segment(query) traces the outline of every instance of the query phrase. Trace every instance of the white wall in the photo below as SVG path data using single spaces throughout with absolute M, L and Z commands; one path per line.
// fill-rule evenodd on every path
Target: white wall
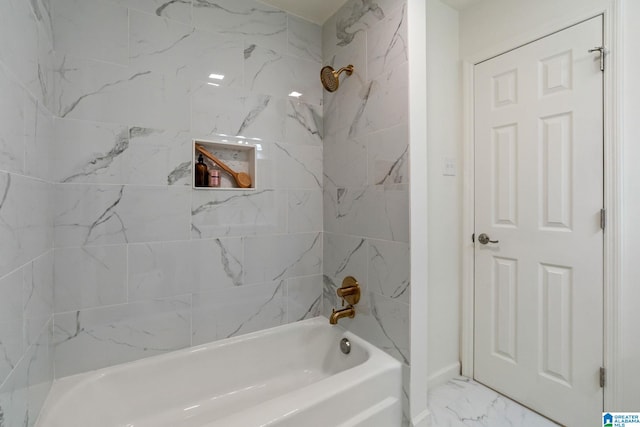
M 458 53 L 458 11 L 444 4 L 439 0 L 428 0 L 427 5 L 427 96 L 428 111 L 427 115 L 428 129 L 428 233 L 429 237 L 428 308 L 429 321 L 428 338 L 428 361 L 430 386 L 446 380 L 459 373 L 459 359 L 460 275 L 460 226 L 461 214 L 459 169 L 461 128 L 460 123 L 460 63 Z M 452 159 L 456 164 L 455 176 L 444 176 L 443 165 L 445 159 Z
M 640 264 L 637 259 L 640 252 L 640 226 L 638 219 L 640 212 L 640 170 L 637 165 L 640 154 L 640 120 L 640 80 L 637 73 L 640 68 L 640 53 L 637 46 L 640 41 L 640 27 L 636 24 L 640 18 L 640 3 L 636 0 L 625 0 L 623 17 L 624 41 L 624 81 L 623 104 L 624 113 L 623 152 L 624 165 L 623 182 L 623 268 L 621 297 L 623 302 L 622 311 L 622 351 L 621 378 L 628 378 L 620 384 L 621 400 L 618 411 L 637 411 L 640 406 L 640 384 L 637 380 L 640 376 L 640 336 L 637 332 L 637 327 L 640 323 L 640 311 L 638 307 L 640 300 Z
M 486 0 L 461 12 L 460 17 L 460 52 L 462 58 L 468 58 L 473 55 L 480 54 L 515 38 L 521 38 L 525 40 L 532 35 L 538 37 L 545 34 L 548 29 L 556 29 L 560 26 L 564 25 L 568 17 L 584 14 L 596 9 L 605 7 L 610 3 L 606 0 L 490 0 Z

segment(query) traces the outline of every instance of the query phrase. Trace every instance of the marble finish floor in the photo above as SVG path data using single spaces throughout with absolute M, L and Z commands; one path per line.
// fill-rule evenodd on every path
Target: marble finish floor
M 431 427 L 438 427 L 558 427 L 556 424 L 511 400 L 468 378 L 462 377 L 457 377 L 446 383 L 436 387 L 429 391 L 429 408 L 431 412 Z

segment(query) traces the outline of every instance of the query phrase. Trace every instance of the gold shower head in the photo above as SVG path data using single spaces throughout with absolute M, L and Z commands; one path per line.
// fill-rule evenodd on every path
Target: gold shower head
M 322 84 L 327 91 L 331 92 L 335 92 L 339 87 L 339 77 L 342 72 L 346 72 L 347 76 L 350 76 L 353 72 L 354 68 L 353 65 L 349 65 L 340 69 L 336 72 L 333 67 L 327 65 L 321 69 L 320 77 Z

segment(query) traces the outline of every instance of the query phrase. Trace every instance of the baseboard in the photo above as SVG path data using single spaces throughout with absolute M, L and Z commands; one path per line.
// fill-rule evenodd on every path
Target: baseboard
M 441 369 L 433 374 L 428 378 L 428 388 L 432 388 L 445 383 L 455 377 L 460 376 L 460 362 L 457 362 L 446 367 Z

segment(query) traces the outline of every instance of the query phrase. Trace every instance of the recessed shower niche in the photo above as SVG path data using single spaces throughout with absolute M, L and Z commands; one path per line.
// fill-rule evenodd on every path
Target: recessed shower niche
M 232 143 L 226 137 L 224 141 L 218 141 L 193 139 L 193 151 L 192 184 L 194 189 L 203 190 L 255 190 L 257 173 L 256 151 L 258 147 L 244 139 L 235 138 Z

